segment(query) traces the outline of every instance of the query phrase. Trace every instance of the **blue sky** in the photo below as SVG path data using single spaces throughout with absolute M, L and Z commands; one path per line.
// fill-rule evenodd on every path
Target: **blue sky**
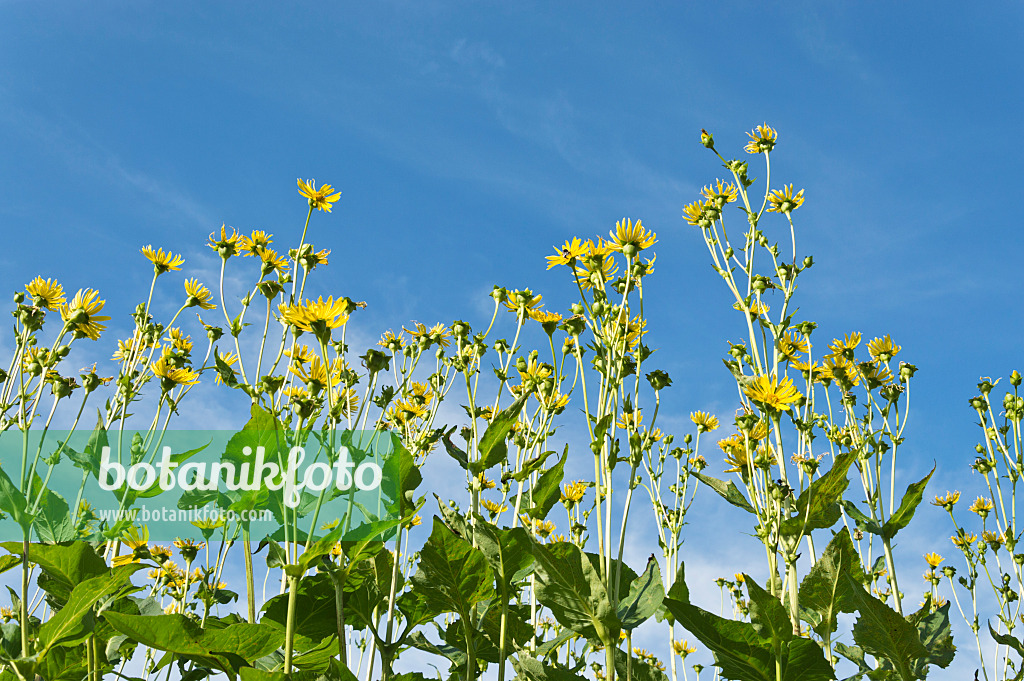
M 137 251 L 147 243 L 182 252 L 199 276 L 216 268 L 205 237 L 222 224 L 283 234 L 300 231 L 306 207 L 294 188 L 298 176 L 332 184 L 345 193 L 332 214 L 314 216 L 311 239 L 334 253 L 317 291 L 368 301 L 357 319 L 368 341 L 413 319 L 430 323 L 461 318 L 486 327 L 493 284 L 542 291 L 550 309 L 564 309 L 573 293 L 562 271 L 545 271 L 544 256 L 568 237 L 604 235 L 623 215 L 640 219 L 658 234 L 658 269 L 646 293 L 655 362 L 675 380 L 665 397 L 665 422 L 683 425 L 693 409 L 732 412 L 734 388 L 719 359 L 741 331 L 726 290 L 709 267 L 700 234 L 681 220 L 681 208 L 723 170 L 698 140 L 701 127 L 712 131 L 723 154 L 741 156 L 746 131 L 765 121 L 780 131 L 772 176 L 805 189 L 807 203 L 795 214 L 800 248 L 818 263 L 801 277 L 801 314 L 819 323 L 818 342 L 849 331 L 892 335 L 918 370 L 906 454 L 907 482 L 939 463 L 931 491 L 966 486 L 977 433 L 967 402 L 980 375 L 1003 376 L 1020 364 L 1018 175 L 1016 145 L 1022 107 L 1020 33 L 1024 11 L 1018 3 L 992 2 L 982 12 L 954 3 L 647 3 L 640 9 L 601 3 L 431 2 L 240 4 L 127 2 L 39 3 L 0 0 L 0 288 L 17 289 L 37 274 L 58 277 L 67 289 L 96 286 L 108 301 L 114 335 L 121 335 L 152 270 Z M 928 506 L 921 521 L 948 542 L 941 514 Z

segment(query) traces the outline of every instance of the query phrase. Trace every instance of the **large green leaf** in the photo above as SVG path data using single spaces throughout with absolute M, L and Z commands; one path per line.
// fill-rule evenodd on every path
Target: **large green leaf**
M 935 471 L 935 465 L 931 472 L 921 480 L 908 486 L 899 506 L 885 523 L 881 530 L 881 536 L 886 539 L 890 539 L 896 535 L 898 531 L 906 527 L 914 516 L 917 506 L 921 503 L 926 485 Z
M 561 490 L 560 486 L 564 475 L 564 466 L 567 460 L 569 448 L 566 444 L 562 457 L 549 469 L 543 472 L 531 489 L 532 506 L 525 510 L 532 518 L 544 519 L 561 496 Z
M 181 656 L 203 666 L 218 669 L 233 679 L 242 667 L 247 666 L 277 649 L 282 644 L 280 631 L 276 626 L 245 623 L 236 623 L 220 629 L 202 628 L 195 622 L 182 615 L 134 616 L 107 611 L 103 616 L 115 629 L 144 645 Z
M 418 570 L 411 580 L 415 590 L 422 595 L 436 608 L 440 608 L 442 612 L 452 612 L 460 614 L 465 620 L 474 604 L 494 597 L 493 574 L 482 551 L 474 547 L 466 540 L 456 535 L 435 516 L 431 536 L 420 552 Z
M 645 571 L 629 585 L 629 594 L 618 604 L 617 615 L 623 629 L 628 630 L 634 629 L 655 614 L 662 605 L 665 595 L 660 569 L 658 562 L 653 555 L 649 559 Z
M 321 573 L 316 575 L 301 577 L 295 595 L 295 632 L 315 642 L 319 642 L 337 633 L 335 600 L 335 591 L 329 575 Z M 283 627 L 287 624 L 289 593 L 275 595 L 265 603 L 262 609 L 264 614 L 262 620 L 273 621 Z
M 780 650 L 782 645 L 793 639 L 793 627 L 786 610 L 778 598 L 768 593 L 761 587 L 748 575 L 744 575 L 744 579 L 750 600 L 750 621 L 756 633 L 770 642 L 772 650 Z
M 135 564 L 122 566 L 111 571 L 107 574 L 85 580 L 74 587 L 66 604 L 40 627 L 38 637 L 41 655 L 55 646 L 71 646 L 76 645 L 92 634 L 94 627 L 94 615 L 98 602 L 116 593 L 124 595 L 137 589 L 129 581 L 132 574 L 144 566 Z
M 711 651 L 723 678 L 739 681 L 777 681 L 773 657 L 766 640 L 757 633 L 752 624 L 721 618 L 689 603 L 666 598 L 665 606 L 677 622 L 689 631 Z
M 837 615 L 842 612 L 851 613 L 855 610 L 854 594 L 850 591 L 850 583 L 845 577 L 852 576 L 855 582 L 862 583 L 864 579 L 863 569 L 854 547 L 847 528 L 843 528 L 830 542 L 819 559 L 801 583 L 799 591 L 799 601 L 802 607 L 816 614 L 815 621 L 805 618 L 811 624 L 814 631 L 822 638 L 838 629 Z
M 534 553 L 537 563 L 537 599 L 544 605 L 549 608 L 557 621 L 595 643 L 617 641 L 620 626 L 616 613 L 611 604 L 608 593 L 589 557 L 574 545 L 565 541 L 547 545 L 534 544 Z
M 706 484 L 731 504 L 748 512 L 753 514 L 755 511 L 746 498 L 740 491 L 733 481 L 725 481 L 694 471 L 693 475 Z
M 18 524 L 23 527 L 28 527 L 32 522 L 33 518 L 27 511 L 28 503 L 18 486 L 13 483 L 4 471 L 0 468 L 0 510 L 6 513 Z
M 108 573 L 108 566 L 90 545 L 84 542 L 67 542 L 59 544 L 43 544 L 33 543 L 29 545 L 29 561 L 40 566 L 49 577 L 69 592 L 79 583 L 89 578 Z M 0 542 L 1 547 L 14 554 L 23 555 L 24 546 L 22 542 Z
M 849 483 L 848 472 L 857 455 L 852 451 L 840 454 L 829 471 L 815 480 L 799 495 L 794 504 L 796 513 L 794 517 L 784 520 L 781 524 L 780 532 L 787 535 L 804 534 L 816 529 L 831 527 L 842 516 L 838 503 Z
M 56 491 L 45 489 L 40 499 L 39 509 L 34 520 L 33 526 L 40 541 L 50 544 L 70 541 L 77 538 L 77 532 L 71 520 L 71 514 L 67 503 Z
M 949 616 L 950 603 L 948 602 L 933 612 L 926 606 L 907 618 L 917 629 L 921 642 L 929 653 L 925 656 L 914 661 L 914 674 L 924 677 L 928 672 L 927 666 L 931 664 L 945 669 L 953 661 L 956 649 L 953 643 L 952 631 Z
M 505 440 L 529 396 L 527 393 L 518 398 L 508 407 L 498 412 L 488 426 L 480 439 L 478 447 L 479 458 L 468 465 L 472 473 L 478 474 L 506 460 L 507 456 L 507 447 Z
M 867 592 L 863 587 L 847 574 L 846 579 L 852 595 L 852 600 L 860 616 L 852 629 L 854 640 L 865 652 L 888 661 L 904 681 L 921 678 L 913 673 L 913 661 L 929 654 L 920 640 L 916 627 L 887 605 Z
M 583 677 L 560 665 L 556 664 L 545 663 L 535 657 L 529 657 L 524 651 L 518 658 L 512 660 L 513 667 L 517 673 L 517 677 L 526 681 L 586 681 Z
M 500 529 L 478 516 L 475 528 L 477 544 L 493 570 L 499 591 L 506 594 L 511 592 L 512 583 L 515 575 L 529 566 L 534 560 L 532 549 L 533 541 L 523 527 Z

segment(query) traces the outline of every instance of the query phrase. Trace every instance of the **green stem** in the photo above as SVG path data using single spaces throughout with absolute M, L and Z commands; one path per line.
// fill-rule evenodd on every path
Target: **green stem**
M 292 669 L 293 649 L 295 630 L 295 620 L 296 598 L 298 587 L 298 578 L 288 575 L 288 590 L 289 594 L 286 624 L 284 669 L 283 670 L 285 674 L 291 674 Z

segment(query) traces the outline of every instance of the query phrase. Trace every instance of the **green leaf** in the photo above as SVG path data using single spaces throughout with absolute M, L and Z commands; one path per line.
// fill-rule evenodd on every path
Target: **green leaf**
M 773 650 L 779 650 L 783 644 L 793 640 L 793 627 L 786 610 L 778 598 L 769 594 L 754 581 L 750 576 L 745 574 L 744 579 L 750 600 L 750 621 L 756 633 L 769 641 Z
M 626 598 L 619 602 L 617 610 L 617 615 L 623 629 L 628 630 L 634 629 L 655 614 L 662 605 L 665 594 L 658 562 L 653 555 L 649 559 L 645 571 L 630 584 L 629 592 Z
M 927 666 L 932 664 L 945 669 L 953 661 L 956 649 L 954 645 L 949 617 L 950 602 L 932 612 L 927 608 L 923 608 L 906 619 L 916 626 L 921 642 L 928 651 L 927 655 L 915 661 L 913 672 L 923 678 L 928 672 Z
M 583 636 L 593 643 L 611 643 L 617 640 L 619 629 L 618 619 L 611 605 L 608 593 L 589 557 L 581 552 L 575 545 L 565 542 L 546 545 L 535 544 L 533 549 L 537 564 L 537 599 L 550 610 L 558 622 Z
M 452 443 L 450 436 L 457 429 L 453 427 L 441 437 L 446 451 L 464 470 L 469 470 L 470 465 L 468 457 L 466 453 Z
M 817 622 L 805 618 L 812 626 L 815 633 L 822 638 L 838 629 L 838 613 L 853 613 L 856 607 L 849 581 L 845 578 L 848 574 L 858 583 L 863 583 L 865 579 L 864 573 L 847 528 L 843 528 L 830 542 L 818 560 L 801 583 L 799 591 L 799 602 L 805 608 L 817 614 Z
M 0 468 L 0 510 L 8 514 L 21 527 L 26 528 L 31 525 L 33 518 L 27 511 L 28 503 L 24 496 L 19 489 L 10 479 L 4 470 Z
M 561 496 L 560 486 L 564 475 L 564 466 L 568 456 L 569 449 L 567 444 L 561 459 L 541 475 L 531 490 L 532 506 L 525 510 L 532 518 L 544 519 Z
M 853 501 L 845 500 L 841 500 L 841 505 L 847 514 L 854 519 L 857 528 L 872 534 L 880 535 L 883 527 L 862 512 Z
M 855 452 L 846 452 L 839 455 L 828 472 L 814 480 L 799 496 L 795 502 L 796 515 L 782 521 L 780 530 L 783 535 L 805 534 L 813 530 L 831 527 L 841 516 L 838 503 L 849 483 L 848 471 L 856 457 Z
M 999 633 L 993 629 L 989 621 L 988 626 L 991 637 L 998 643 L 1013 648 L 1024 659 L 1024 643 L 1008 634 L 1003 634 Z
M 479 459 L 470 464 L 470 469 L 474 474 L 478 474 L 506 460 L 507 454 L 507 448 L 505 440 L 529 396 L 527 393 L 518 398 L 508 407 L 497 414 L 486 429 L 480 440 L 478 447 Z
M 867 653 L 887 660 L 899 674 L 904 681 L 921 678 L 912 673 L 912 662 L 918 658 L 925 656 L 928 652 L 921 642 L 917 630 L 913 625 L 887 605 L 870 594 L 850 576 L 845 575 L 857 610 L 860 615 L 853 628 L 854 641 Z
M 731 504 L 748 512 L 754 514 L 754 509 L 732 480 L 727 482 L 695 471 L 693 475 L 706 484 Z
M 55 580 L 69 592 L 78 584 L 92 577 L 107 574 L 108 566 L 89 544 L 82 542 L 68 542 L 54 545 L 33 543 L 29 545 L 29 561 L 38 565 L 47 573 L 49 577 Z M 13 554 L 23 555 L 23 542 L 2 542 L 0 546 Z
M 337 634 L 335 600 L 335 591 L 329 575 L 322 573 L 312 576 L 302 577 L 299 581 L 295 596 L 295 632 L 315 642 L 319 642 Z M 275 622 L 283 627 L 287 626 L 287 617 L 289 594 L 285 593 L 274 596 L 265 603 L 262 609 L 263 615 L 261 621 L 267 620 Z
M 494 573 L 498 589 L 504 595 L 510 594 L 514 577 L 517 573 L 526 568 L 534 561 L 532 549 L 532 540 L 524 528 L 500 529 L 485 520 L 481 517 L 477 517 L 476 532 L 477 544 Z
M 232 624 L 222 629 L 202 628 L 195 622 L 182 615 L 137 616 L 108 612 L 103 616 L 116 630 L 149 647 L 182 656 L 203 666 L 218 669 L 233 679 L 241 668 L 276 650 L 281 642 L 280 629 L 270 625 L 243 623 Z
M 40 655 L 56 646 L 69 646 L 76 645 L 92 634 L 94 627 L 94 611 L 98 601 L 119 591 L 126 593 L 137 589 L 129 583 L 131 575 L 144 566 L 136 564 L 125 566 L 112 570 L 107 574 L 92 578 L 78 584 L 74 587 L 66 604 L 40 627 L 38 638 L 41 646 Z
M 665 605 L 676 621 L 689 631 L 711 651 L 723 678 L 739 681 L 776 681 L 774 661 L 767 641 L 756 632 L 752 624 L 722 618 L 690 604 L 666 598 Z
M 908 486 L 899 506 L 885 523 L 880 534 L 885 539 L 890 539 L 896 535 L 898 531 L 907 526 L 913 517 L 917 507 L 921 503 L 926 485 L 935 471 L 935 465 L 931 472 L 921 480 Z
M 512 659 L 512 663 L 518 677 L 527 681 L 585 681 L 584 677 L 579 676 L 563 666 L 556 664 L 546 664 L 538 659 L 522 653 L 518 659 Z M 625 678 L 624 674 L 619 678 Z
M 70 541 L 77 538 L 77 532 L 71 520 L 71 516 L 67 502 L 55 491 L 46 489 L 41 496 L 40 504 L 33 525 L 40 541 L 50 544 Z
M 97 424 L 85 447 L 83 452 L 79 453 L 66 446 L 64 450 L 74 465 L 98 478 L 102 452 L 103 448 L 109 445 L 102 415 L 97 408 Z
M 493 575 L 481 549 L 474 548 L 467 540 L 457 536 L 435 516 L 431 536 L 420 552 L 418 570 L 411 580 L 414 588 L 437 608 L 441 608 L 441 612 L 454 612 L 467 619 L 473 605 L 494 597 Z

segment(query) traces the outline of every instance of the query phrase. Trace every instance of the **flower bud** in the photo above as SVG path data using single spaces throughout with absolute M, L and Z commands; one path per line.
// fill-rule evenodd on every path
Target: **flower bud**
M 1013 387 L 1018 387 L 1022 384 L 1022 379 L 1021 375 L 1017 370 L 1013 370 L 1010 375 L 1010 382 Z
M 702 129 L 700 139 L 702 145 L 709 149 L 714 150 L 714 143 L 713 136 L 704 129 Z

